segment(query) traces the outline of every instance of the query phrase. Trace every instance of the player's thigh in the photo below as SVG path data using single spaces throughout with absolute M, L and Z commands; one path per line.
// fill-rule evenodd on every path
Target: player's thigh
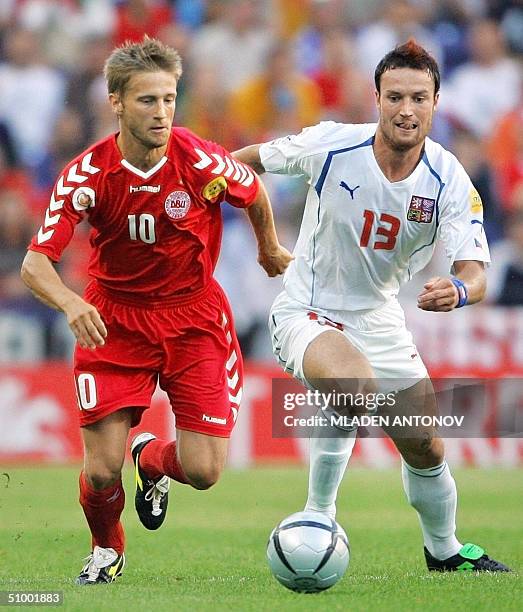
M 221 288 L 217 285 L 199 302 L 177 310 L 175 319 L 176 327 L 170 331 L 166 325 L 167 334 L 163 342 L 164 358 L 159 380 L 161 388 L 168 394 L 175 417 L 177 429 L 223 438 L 229 437 L 236 422 L 243 390 L 243 363 L 239 344 L 235 333 L 231 310 Z
M 443 461 L 444 451 L 444 445 L 434 424 L 433 417 L 438 416 L 438 409 L 436 397 L 431 380 L 427 377 L 408 388 L 396 393 L 394 405 L 384 406 L 382 414 L 389 416 L 389 426 L 384 428 L 386 432 L 391 438 L 406 462 L 413 467 L 426 468 L 438 465 Z M 394 417 L 400 417 L 395 424 Z
M 308 387 L 327 391 L 342 387 L 345 392 L 361 390 L 363 386 L 367 387 L 371 386 L 374 373 L 365 355 L 357 349 L 345 333 L 343 325 L 327 318 L 315 311 L 308 311 L 283 292 L 276 300 L 271 310 L 269 324 L 274 354 L 286 372 L 290 373 Z
M 369 392 L 373 386 L 374 373 L 367 359 L 349 340 L 344 334 L 334 330 L 327 330 L 315 338 L 306 348 L 303 359 L 303 370 L 305 378 L 314 388 L 321 390 L 329 390 L 338 389 L 346 392 L 351 391 L 357 393 Z
M 108 331 L 105 345 L 92 350 L 76 346 L 74 357 L 74 371 L 76 387 L 80 410 L 80 426 L 88 426 L 123 408 L 137 407 L 132 426 L 138 425 L 143 409 L 148 408 L 157 383 L 157 371 L 162 358 L 158 343 L 154 342 L 156 323 L 153 312 L 113 302 L 97 292 L 95 288 L 89 287 L 86 292 L 86 299 L 97 307 Z
M 191 484 L 198 489 L 206 489 L 217 482 L 226 463 L 229 438 L 213 436 L 186 430 L 177 429 L 177 449 L 179 462 L 186 476 Z
M 81 431 L 84 447 L 84 471 L 90 484 L 96 488 L 100 488 L 114 482 L 120 475 L 125 456 L 127 441 L 134 414 L 134 408 L 127 408 L 112 413 L 93 424 L 82 427 Z

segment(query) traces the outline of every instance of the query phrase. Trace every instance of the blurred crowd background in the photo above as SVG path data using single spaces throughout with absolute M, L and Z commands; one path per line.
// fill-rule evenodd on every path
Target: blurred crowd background
M 322 120 L 331 119 L 343 122 L 371 122 L 376 120 L 373 77 L 376 64 L 390 49 L 412 36 L 438 59 L 442 72 L 441 100 L 431 136 L 458 156 L 483 199 L 486 229 L 495 263 L 489 271 L 489 302 L 506 306 L 523 305 L 523 1 L 515 0 L 0 0 L 0 362 L 26 362 L 70 356 L 73 340 L 63 317 L 34 301 L 19 279 L 19 269 L 29 240 L 42 221 L 54 182 L 63 167 L 87 146 L 117 129 L 107 98 L 101 67 L 113 47 L 129 40 L 140 41 L 146 32 L 179 49 L 184 61 L 175 121 L 232 150 L 296 131 Z M 269 306 L 281 287 L 281 280 L 268 280 L 257 266 L 255 242 L 243 213 L 224 206 L 225 226 L 222 254 L 217 274 L 232 302 L 245 355 L 263 360 L 269 356 L 266 319 Z M 307 185 L 300 179 L 266 176 L 264 180 L 273 201 L 281 242 L 292 248 L 297 233 Z M 67 285 L 81 292 L 87 281 L 88 227 L 81 224 L 59 268 Z

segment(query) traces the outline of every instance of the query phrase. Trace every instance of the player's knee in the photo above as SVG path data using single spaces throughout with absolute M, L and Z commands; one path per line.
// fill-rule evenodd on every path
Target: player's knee
M 102 490 L 115 484 L 121 477 L 121 470 L 113 470 L 104 466 L 98 466 L 84 471 L 88 483 L 94 490 Z
M 192 487 L 199 490 L 206 490 L 213 486 L 219 479 L 221 471 L 215 466 L 199 466 L 185 471 L 185 474 Z
M 400 451 L 404 459 L 408 464 L 422 469 L 436 466 L 441 464 L 444 459 L 444 445 L 441 439 L 426 431 L 425 435 L 409 440 Z

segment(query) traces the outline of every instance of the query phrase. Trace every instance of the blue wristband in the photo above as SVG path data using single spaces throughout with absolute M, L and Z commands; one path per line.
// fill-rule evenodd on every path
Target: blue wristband
M 455 308 L 460 308 L 468 304 L 468 293 L 465 285 L 460 279 L 453 277 L 451 280 L 458 292 L 459 301 Z

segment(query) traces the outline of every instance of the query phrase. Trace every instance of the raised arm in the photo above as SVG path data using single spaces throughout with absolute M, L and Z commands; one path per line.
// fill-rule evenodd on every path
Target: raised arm
M 446 312 L 465 305 L 477 303 L 484 299 L 486 291 L 486 276 L 483 262 L 471 260 L 454 261 L 453 271 L 454 277 L 440 277 L 432 278 L 424 285 L 424 289 L 418 297 L 418 307 L 423 310 L 432 311 Z
M 272 210 L 269 197 L 263 184 L 258 177 L 259 189 L 255 201 L 246 209 L 249 220 L 254 230 L 257 239 L 258 247 L 258 261 L 270 277 L 276 276 L 283 273 L 294 258 L 290 252 L 284 247 L 280 245 L 277 237 Z
M 21 278 L 36 298 L 51 307 L 64 313 L 67 317 L 67 321 L 79 344 L 83 348 L 93 348 L 104 345 L 107 334 L 106 328 L 96 308 L 83 300 L 80 296 L 66 286 L 63 282 L 53 266 L 50 260 L 45 254 L 29 250 L 26 255 L 21 268 Z
M 266 171 L 263 165 L 262 165 L 259 152 L 260 144 L 255 144 L 243 148 L 232 153 L 233 157 L 244 163 L 245 163 L 252 167 L 254 171 L 258 174 L 262 174 Z

